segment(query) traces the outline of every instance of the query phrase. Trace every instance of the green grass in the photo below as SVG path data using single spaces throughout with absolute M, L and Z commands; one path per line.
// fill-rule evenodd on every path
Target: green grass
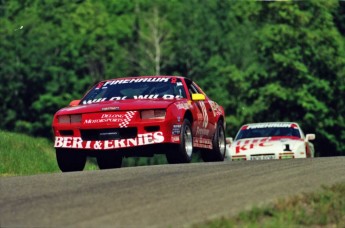
M 3 131 L 0 130 L 0 176 L 30 175 L 45 173 L 60 172 L 56 161 L 55 152 L 52 141 L 44 138 L 37 138 L 22 134 Z M 124 158 L 122 165 L 123 167 L 138 166 L 165 164 L 167 163 L 165 155 L 156 155 L 151 158 L 142 157 L 134 158 Z M 88 158 L 88 160 L 84 170 L 99 170 L 95 158 Z
M 238 216 L 230 218 L 223 218 L 210 221 L 202 224 L 195 225 L 194 227 L 210 228 L 245 227 L 251 228 L 260 227 L 271 228 L 280 227 L 345 227 L 345 182 L 331 187 L 323 187 L 322 191 L 307 194 L 307 193 L 285 199 L 281 199 L 270 205 L 260 208 L 256 207 L 249 211 L 240 213 Z
M 2 131 L 0 131 L 0 176 L 30 175 L 45 173 L 60 172 L 60 171 L 56 162 L 55 153 L 54 147 L 52 142 L 46 139 L 42 138 L 36 138 L 21 134 Z M 90 162 L 88 162 L 86 166 L 85 170 L 91 170 L 98 169 L 98 167 Z

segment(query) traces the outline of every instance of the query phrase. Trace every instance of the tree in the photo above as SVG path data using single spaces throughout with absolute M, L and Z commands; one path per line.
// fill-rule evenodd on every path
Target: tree
M 340 101 L 344 93 L 345 51 L 341 36 L 335 27 L 333 21 L 332 12 L 337 5 L 335 1 L 324 2 L 316 1 L 309 2 L 262 3 L 263 7 L 259 18 L 265 23 L 257 35 L 257 45 L 259 52 L 260 62 L 265 66 L 266 72 L 252 81 L 252 86 L 256 89 L 249 98 L 254 106 L 263 107 L 254 114 L 256 120 L 268 119 L 273 121 L 284 120 L 290 120 L 300 122 L 306 131 L 316 132 L 318 138 L 316 147 L 322 155 L 334 155 L 344 151 L 344 146 L 341 142 L 344 138 L 344 103 Z
M 170 23 L 167 19 L 166 12 L 171 6 L 172 2 L 168 3 L 164 1 L 136 1 L 134 13 L 135 17 L 135 22 L 133 27 L 132 46 L 128 48 L 130 61 L 133 62 L 135 74 L 144 75 L 161 75 L 161 73 L 172 58 L 173 54 L 170 41 L 172 28 Z

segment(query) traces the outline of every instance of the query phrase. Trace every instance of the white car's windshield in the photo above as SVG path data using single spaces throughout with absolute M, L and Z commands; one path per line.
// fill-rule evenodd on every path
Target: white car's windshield
M 236 137 L 236 140 L 248 138 L 270 137 L 279 136 L 285 136 L 296 137 L 300 138 L 301 136 L 299 131 L 298 128 L 288 127 L 276 127 L 256 128 L 249 128 L 243 127 L 240 131 Z
M 83 104 L 89 104 L 99 102 L 116 100 L 135 99 L 152 99 L 161 98 L 165 99 L 186 98 L 186 94 L 184 89 L 183 84 L 180 79 L 164 77 L 161 78 L 157 77 L 148 78 L 150 77 L 143 78 L 138 78 L 118 79 L 100 82 L 91 89 L 81 102 Z

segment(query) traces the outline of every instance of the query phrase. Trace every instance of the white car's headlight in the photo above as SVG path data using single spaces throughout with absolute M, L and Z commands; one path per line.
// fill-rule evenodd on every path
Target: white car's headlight
M 74 115 L 62 115 L 57 117 L 58 121 L 58 123 L 66 123 L 64 124 L 73 123 L 80 123 L 82 119 L 82 115 L 81 114 L 78 114 Z
M 162 109 L 157 109 L 153 110 L 147 110 L 141 111 L 140 116 L 141 114 L 141 119 L 164 119 L 166 114 L 166 111 Z

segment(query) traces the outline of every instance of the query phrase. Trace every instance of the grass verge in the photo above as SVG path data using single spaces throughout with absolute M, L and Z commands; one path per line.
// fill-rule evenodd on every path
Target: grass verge
M 0 176 L 32 175 L 43 173 L 47 173 L 60 172 L 56 161 L 55 152 L 52 141 L 44 138 L 37 138 L 22 134 L 3 131 L 0 130 Z M 167 164 L 165 155 L 156 155 L 151 158 L 140 157 L 128 158 L 123 159 L 122 167 L 155 165 L 162 164 Z M 96 159 L 88 157 L 88 159 L 84 170 L 98 170 Z
M 0 131 L 0 159 L 1 163 L 0 168 L 0 176 L 32 175 L 37 174 L 43 173 L 47 173 L 60 172 L 56 161 L 55 152 L 52 142 L 46 139 L 42 138 L 36 138 L 22 134 Z M 98 169 L 99 168 L 90 162 L 88 162 L 85 169 L 90 170 Z
M 223 228 L 238 227 L 320 227 L 345 227 L 345 183 L 341 183 L 330 187 L 325 187 L 320 191 L 313 193 L 306 193 L 284 199 L 281 199 L 265 207 L 256 207 L 249 211 L 240 213 L 238 216 L 230 218 L 222 218 L 206 222 L 206 223 L 193 226 L 193 227 L 212 228 L 225 227 Z

